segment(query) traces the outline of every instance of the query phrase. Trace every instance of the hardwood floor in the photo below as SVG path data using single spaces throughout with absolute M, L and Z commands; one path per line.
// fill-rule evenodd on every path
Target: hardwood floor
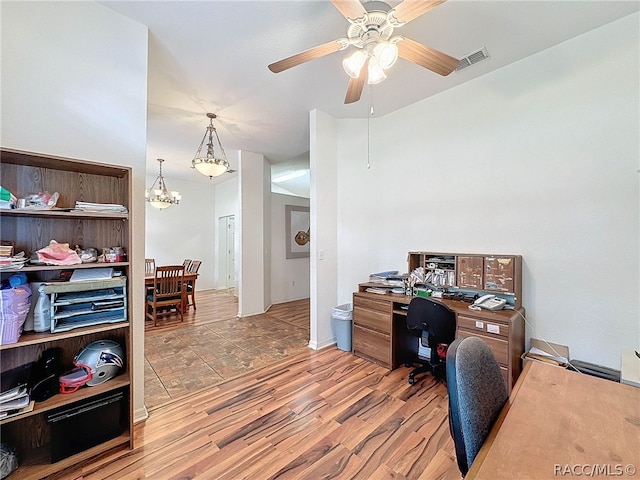
M 135 449 L 110 454 L 70 469 L 55 477 L 66 480 L 125 479 L 395 479 L 460 479 L 453 454 L 454 449 L 448 428 L 446 387 L 428 375 L 413 386 L 407 383 L 408 367 L 390 371 L 333 347 L 319 351 L 307 350 L 281 361 L 162 406 L 152 411 L 148 420 L 135 426 Z
M 79 464 L 52 477 L 57 480 L 184 479 L 255 479 L 334 479 L 461 480 L 455 461 L 453 443 L 448 430 L 446 387 L 428 375 L 412 386 L 406 381 L 410 369 L 403 367 L 390 371 L 334 347 L 315 352 L 307 347 L 309 330 L 309 300 L 273 306 L 266 314 L 244 319 L 236 318 L 237 300 L 226 292 L 206 292 L 199 296 L 197 313 L 190 311 L 183 324 L 169 322 L 155 329 L 147 328 L 147 362 L 155 365 L 152 373 L 158 381 L 170 384 L 153 357 L 156 353 L 170 357 L 175 366 L 174 376 L 186 384 L 198 368 L 196 356 L 221 376 L 208 386 L 193 385 L 193 391 L 166 388 L 175 398 L 162 398 L 150 408 L 149 418 L 134 428 L 135 449 L 112 452 Z M 270 350 L 262 365 L 249 362 L 235 365 L 242 371 L 225 370 L 211 352 L 222 347 L 223 355 L 240 356 L 246 351 L 258 358 L 272 344 L 286 339 L 298 335 L 291 348 L 281 347 Z M 271 332 L 260 329 L 269 325 Z M 260 347 L 252 351 L 249 345 Z M 253 334 L 250 341 L 242 340 Z
M 237 318 L 238 305 L 237 298 L 227 291 L 210 290 L 197 293 L 198 310 L 190 309 L 182 323 L 177 316 L 162 320 L 158 327 L 154 327 L 151 321 L 146 322 L 145 343 L 145 405 L 151 410 L 166 403 L 283 359 L 288 356 L 308 348 L 309 338 L 309 299 L 284 303 L 271 307 L 267 313 L 244 318 Z

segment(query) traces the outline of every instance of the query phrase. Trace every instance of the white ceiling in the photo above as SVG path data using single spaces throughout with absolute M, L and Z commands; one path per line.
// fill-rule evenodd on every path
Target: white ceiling
M 370 102 L 377 116 L 382 116 L 639 10 L 639 1 L 592 1 L 450 0 L 400 28 L 397 33 L 460 59 L 484 46 L 491 58 L 445 78 L 401 59 L 389 70 L 387 80 L 364 90 L 360 103 L 343 105 L 348 78 L 341 65 L 342 60 L 354 47 L 275 74 L 267 69 L 268 64 L 335 39 L 346 37 L 348 22 L 328 0 L 263 1 L 135 1 L 100 1 L 100 3 L 149 27 L 148 130 L 147 166 L 149 174 L 157 174 L 157 157 L 166 159 L 163 167 L 165 175 L 204 181 L 210 181 L 191 169 L 191 161 L 208 124 L 207 111 L 218 115 L 215 125 L 233 168 L 237 168 L 233 150 L 244 150 L 263 154 L 272 164 L 293 165 L 309 157 L 309 112 L 316 108 L 339 118 L 367 118 Z

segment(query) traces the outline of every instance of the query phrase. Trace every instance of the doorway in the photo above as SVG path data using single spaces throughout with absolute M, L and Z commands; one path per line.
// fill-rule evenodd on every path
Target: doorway
M 218 288 L 223 288 L 236 290 L 235 269 L 235 215 L 220 217 L 218 221 L 218 275 L 217 284 Z

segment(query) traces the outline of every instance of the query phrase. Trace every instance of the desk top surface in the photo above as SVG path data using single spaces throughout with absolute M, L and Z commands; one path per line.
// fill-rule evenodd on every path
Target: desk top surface
M 501 320 L 506 322 L 519 317 L 515 310 L 507 309 L 497 311 L 483 310 L 478 311 L 468 309 L 470 303 L 464 301 L 438 298 L 433 299 L 444 304 L 457 314 L 461 314 L 482 317 L 486 319 L 490 319 Z M 409 304 L 414 296 L 390 293 L 381 294 L 362 291 L 354 292 L 360 296 L 366 297 L 372 299 L 404 304 Z M 381 286 L 374 283 L 364 283 L 359 285 L 360 290 L 370 286 Z M 524 309 L 520 307 L 519 311 L 524 315 Z
M 633 387 L 537 362 L 528 362 L 526 367 L 488 438 L 465 479 L 550 479 L 576 475 L 587 476 L 596 468 L 604 469 L 603 477 L 618 476 L 625 478 L 640 478 L 640 392 L 640 388 Z

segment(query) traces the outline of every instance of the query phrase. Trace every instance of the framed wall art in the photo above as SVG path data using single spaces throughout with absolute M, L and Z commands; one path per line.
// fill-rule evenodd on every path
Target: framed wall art
M 285 205 L 285 222 L 286 254 L 287 259 L 310 257 L 310 210 L 307 206 Z

